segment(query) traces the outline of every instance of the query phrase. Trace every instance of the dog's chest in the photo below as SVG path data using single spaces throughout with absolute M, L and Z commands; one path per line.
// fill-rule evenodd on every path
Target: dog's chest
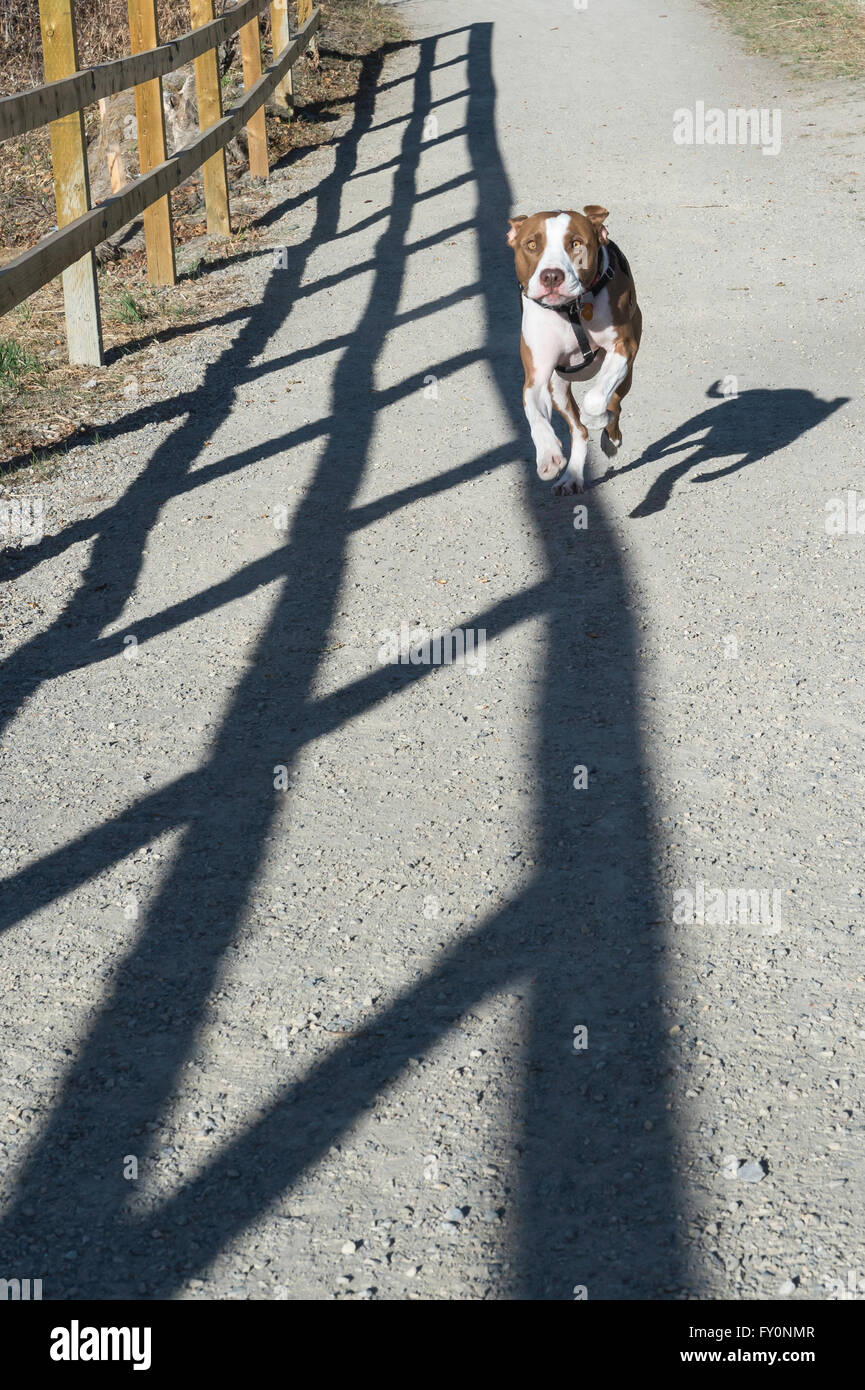
M 568 317 L 535 304 L 528 303 L 524 305 L 523 334 L 536 362 L 555 367 L 576 368 L 583 362 L 584 356 L 574 326 Z M 604 288 L 595 300 L 588 299 L 583 307 L 589 309 L 589 315 L 581 315 L 581 323 L 591 348 L 609 350 L 614 346 L 617 336 L 610 311 L 609 296 Z

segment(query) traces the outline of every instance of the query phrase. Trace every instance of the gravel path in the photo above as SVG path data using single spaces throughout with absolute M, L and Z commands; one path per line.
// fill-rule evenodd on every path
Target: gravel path
M 151 349 L 145 374 L 159 377 L 43 488 L 45 538 L 4 556 L 2 1012 L 0 1277 L 42 1278 L 45 1298 L 574 1298 L 827 1298 L 862 1279 L 862 961 L 860 632 L 862 535 L 826 533 L 826 502 L 858 488 L 862 461 L 862 109 L 843 86 L 804 87 L 741 49 L 696 1 L 427 0 L 402 7 L 417 41 L 367 65 L 359 108 L 336 142 L 277 175 L 270 249 L 218 274 L 243 279 L 246 309 Z M 633 266 L 646 326 L 614 477 L 595 450 L 585 527 L 535 478 L 520 398 L 517 297 L 504 232 L 508 214 L 601 201 Z M 697 104 L 782 111 L 782 149 L 674 144 L 673 112 Z M 379 656 L 401 626 L 483 633 L 469 664 L 385 664 Z

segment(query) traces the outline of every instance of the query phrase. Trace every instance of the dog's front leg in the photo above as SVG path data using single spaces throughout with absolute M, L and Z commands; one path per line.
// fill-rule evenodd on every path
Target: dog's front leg
M 579 412 L 573 399 L 570 382 L 554 372 L 551 379 L 549 388 L 554 406 L 566 420 L 570 431 L 571 441 L 571 451 L 566 470 L 558 480 L 553 490 L 558 495 L 567 495 L 582 492 L 584 484 L 584 474 L 587 455 L 588 433 L 581 421 Z
M 525 372 L 523 399 L 525 412 L 536 451 L 537 473 L 543 481 L 550 481 L 565 469 L 566 462 L 562 449 L 551 423 L 553 404 L 550 385 L 555 359 L 554 353 L 539 355 L 537 361 L 523 338 L 520 346 Z
M 526 385 L 524 392 L 524 406 L 536 452 L 536 464 L 539 477 L 545 481 L 552 481 L 565 469 L 566 462 L 561 445 L 552 426 L 552 401 L 549 379 L 542 382 L 536 381 Z
M 586 395 L 580 408 L 580 417 L 584 425 L 590 430 L 603 430 L 609 422 L 609 402 L 616 389 L 624 380 L 628 373 L 633 355 L 628 353 L 622 344 L 617 343 L 612 351 L 608 351 L 596 380 Z

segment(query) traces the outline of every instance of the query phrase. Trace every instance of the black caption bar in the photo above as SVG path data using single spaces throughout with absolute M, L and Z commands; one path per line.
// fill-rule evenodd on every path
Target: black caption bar
M 224 1376 L 258 1367 L 264 1358 L 277 1366 L 288 1350 L 311 1336 L 308 1305 L 300 1323 L 290 1300 L 275 1302 L 104 1302 L 74 1303 L 7 1300 L 0 1309 L 6 1346 L 13 1345 L 24 1369 L 61 1381 L 127 1373 L 143 1384 L 147 1375 L 162 1380 L 167 1372 L 215 1372 Z M 593 1302 L 589 1298 L 562 1305 L 532 1305 L 529 1315 L 531 1328 L 550 1317 L 550 1332 L 568 1338 L 581 1360 L 590 1356 L 612 1371 L 668 1374 L 673 1365 L 696 1377 L 709 1368 L 759 1367 L 767 1373 L 793 1366 L 817 1371 L 823 1379 L 848 1363 L 852 1335 L 862 1321 L 858 1300 L 725 1303 L 689 1302 Z M 522 1306 L 502 1303 L 477 1309 L 473 1315 L 464 1305 L 458 1315 L 462 1328 L 467 1317 L 485 1335 L 477 1351 L 488 1374 L 498 1355 L 508 1355 Z M 365 1303 L 358 1329 L 380 1325 L 383 1314 Z M 432 1316 L 440 1326 L 449 1316 L 437 1302 L 430 1308 L 420 1305 L 423 1322 Z M 418 1303 L 400 1314 L 392 1305 L 386 1317 L 418 1319 Z M 488 1340 L 500 1317 L 506 1318 L 500 1339 Z M 340 1324 L 346 1313 L 341 1309 L 332 1315 Z M 327 1301 L 322 1301 L 321 1316 L 327 1317 Z

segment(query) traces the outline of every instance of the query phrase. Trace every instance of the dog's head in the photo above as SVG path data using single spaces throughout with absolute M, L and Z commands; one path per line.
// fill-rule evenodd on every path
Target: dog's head
M 604 223 L 609 212 L 599 205 L 587 205 L 581 213 L 573 211 L 544 212 L 510 218 L 507 239 L 514 251 L 517 277 L 525 295 L 552 308 L 563 306 L 572 301 L 598 277 L 600 248 L 609 239 Z

